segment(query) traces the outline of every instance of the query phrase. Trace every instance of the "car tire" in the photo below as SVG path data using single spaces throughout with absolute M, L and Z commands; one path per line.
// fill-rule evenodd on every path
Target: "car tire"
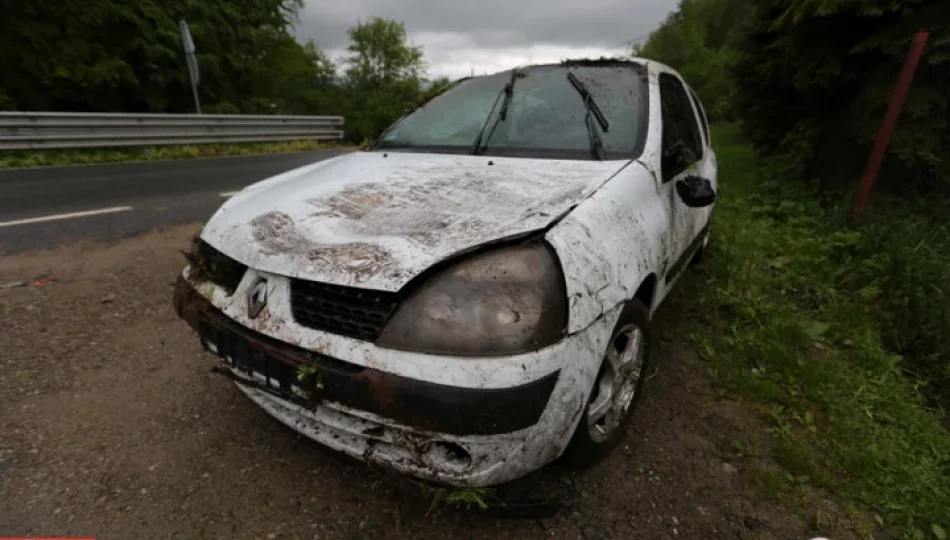
M 650 353 L 650 329 L 648 308 L 637 298 L 627 303 L 616 324 L 584 410 L 561 460 L 568 467 L 581 468 L 593 465 L 607 457 L 623 438 L 628 424 L 633 416 L 647 376 Z M 600 416 L 605 396 L 610 408 L 604 415 Z M 619 364 L 624 376 L 618 380 L 616 374 Z M 633 364 L 623 368 L 629 361 Z M 626 394 L 632 390 L 632 395 Z

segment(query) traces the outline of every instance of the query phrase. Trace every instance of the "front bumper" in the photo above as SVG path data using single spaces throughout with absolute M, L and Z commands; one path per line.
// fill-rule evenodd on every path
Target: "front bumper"
M 599 342 L 609 337 L 598 324 L 587 332 L 572 336 L 545 352 L 562 363 L 560 368 L 533 380 L 507 388 L 479 388 L 452 386 L 398 375 L 388 371 L 341 360 L 279 340 L 238 323 L 213 304 L 214 295 L 203 296 L 183 277 L 178 278 L 174 295 L 175 312 L 199 333 L 205 348 L 223 358 L 224 370 L 247 396 L 280 421 L 300 433 L 335 450 L 421 478 L 458 485 L 490 485 L 510 480 L 543 466 L 560 455 L 576 425 L 599 362 Z M 299 377 L 299 366 L 307 366 L 309 377 Z

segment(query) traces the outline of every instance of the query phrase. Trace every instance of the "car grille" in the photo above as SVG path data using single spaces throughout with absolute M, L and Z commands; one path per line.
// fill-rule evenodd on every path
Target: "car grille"
M 291 304 L 293 316 L 297 323 L 310 328 L 357 339 L 374 341 L 378 338 L 390 316 L 396 308 L 395 293 L 362 289 L 294 279 L 291 284 Z

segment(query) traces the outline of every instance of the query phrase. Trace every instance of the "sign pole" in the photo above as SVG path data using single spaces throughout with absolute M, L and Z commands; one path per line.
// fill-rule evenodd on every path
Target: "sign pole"
M 179 23 L 182 40 L 183 48 L 186 55 L 186 59 L 191 85 L 195 107 L 197 114 L 202 114 L 198 92 L 198 85 L 200 81 L 200 76 L 197 61 L 195 55 L 195 47 L 187 24 L 185 20 L 181 19 Z

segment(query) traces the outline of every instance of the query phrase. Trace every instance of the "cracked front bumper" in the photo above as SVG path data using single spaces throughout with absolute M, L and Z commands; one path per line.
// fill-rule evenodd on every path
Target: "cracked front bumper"
M 610 336 L 598 325 L 547 350 L 559 368 L 534 380 L 507 388 L 466 388 L 420 380 L 337 359 L 281 341 L 251 329 L 231 319 L 181 277 L 176 284 L 174 299 L 176 312 L 198 332 L 206 349 L 222 358 L 223 368 L 244 393 L 271 415 L 298 432 L 326 446 L 365 461 L 379 464 L 420 478 L 457 485 L 490 485 L 510 480 L 543 466 L 559 456 L 571 436 L 596 371 L 598 342 Z M 309 380 L 299 377 L 298 366 L 315 366 L 316 376 Z M 517 357 L 500 361 L 518 361 Z

